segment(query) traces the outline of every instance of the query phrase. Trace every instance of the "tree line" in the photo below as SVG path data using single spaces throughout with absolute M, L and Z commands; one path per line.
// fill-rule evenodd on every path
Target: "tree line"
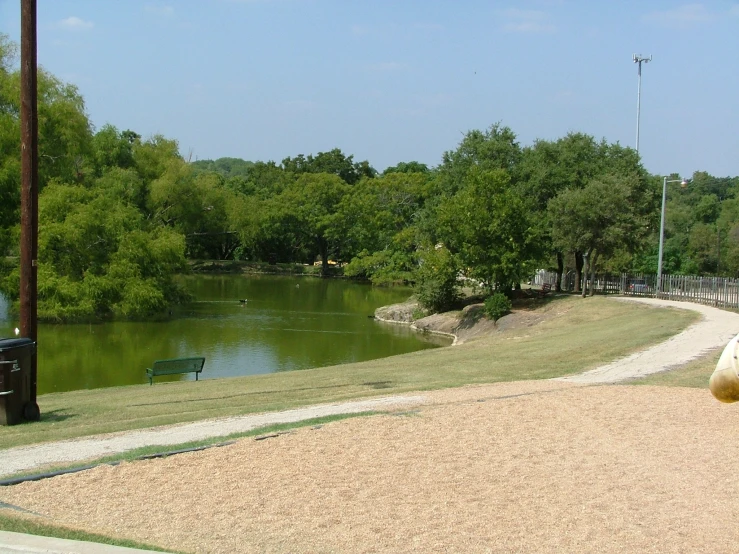
M 378 284 L 411 283 L 425 307 L 441 311 L 454 303 L 463 276 L 487 292 L 513 290 L 540 268 L 567 271 L 656 272 L 662 177 L 648 174 L 634 150 L 574 131 L 556 140 L 540 140 L 522 147 L 512 129 L 497 123 L 486 129 L 469 131 L 455 148 L 444 153 L 436 168 L 411 160 L 381 171 L 339 150 L 285 158 L 280 163 L 226 158 L 192 161 L 182 156 L 175 141 L 161 136 L 147 137 L 106 125 L 96 131 L 87 116 L 79 90 L 41 69 L 39 73 L 39 319 L 58 321 L 153 317 L 188 297 L 174 277 L 187 268 L 187 259 L 228 259 L 310 264 L 319 259 L 326 274 L 331 260 L 343 265 L 344 275 Z M 687 188 L 670 187 L 664 261 L 666 273 L 738 275 L 739 271 L 739 178 L 719 178 L 697 171 Z M 17 299 L 20 178 L 19 80 L 15 45 L 0 35 L 0 254 L 0 291 Z

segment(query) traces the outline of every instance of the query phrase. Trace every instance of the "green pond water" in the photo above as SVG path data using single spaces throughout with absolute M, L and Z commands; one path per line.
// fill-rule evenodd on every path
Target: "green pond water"
M 170 320 L 162 322 L 117 322 L 97 324 L 38 325 L 38 394 L 144 383 L 148 382 L 144 369 L 157 359 L 196 356 L 204 356 L 206 360 L 201 379 L 251 375 L 303 369 L 374 359 L 450 344 L 446 339 L 421 335 L 404 326 L 380 323 L 368 317 L 377 307 L 403 301 L 411 294 L 407 288 L 381 288 L 335 279 L 226 275 L 222 276 L 190 276 L 182 278 L 197 300 L 179 309 Z M 0 337 L 11 337 L 18 323 L 8 313 L 7 303 L 0 297 Z M 194 379 L 193 375 L 157 377 L 157 381 Z

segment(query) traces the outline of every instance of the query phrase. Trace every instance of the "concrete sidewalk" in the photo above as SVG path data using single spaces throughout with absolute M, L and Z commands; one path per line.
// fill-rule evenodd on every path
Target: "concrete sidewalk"
M 20 553 L 33 554 L 129 554 L 149 552 L 153 551 L 128 548 L 88 542 L 38 536 L 4 531 L 0 531 L 0 554 L 16 554 Z

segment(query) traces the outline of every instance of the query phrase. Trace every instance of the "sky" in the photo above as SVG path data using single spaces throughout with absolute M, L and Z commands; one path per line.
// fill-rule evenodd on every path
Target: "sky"
M 379 169 L 413 160 L 436 167 L 445 151 L 454 150 L 468 130 L 488 128 L 498 122 L 513 129 L 523 147 L 538 139 L 555 140 L 571 132 L 583 132 L 625 146 L 636 146 L 638 70 L 632 55 L 653 56 L 642 68 L 639 151 L 650 173 L 689 175 L 698 170 L 717 176 L 739 176 L 739 1 L 597 0 L 393 0 L 38 0 L 38 63 L 48 71 L 79 88 L 95 128 L 108 124 L 148 137 L 158 134 L 177 140 L 182 155 L 193 160 L 226 157 L 279 162 L 289 156 L 314 154 L 336 148 Z M 20 41 L 20 0 L 0 0 L 0 32 Z

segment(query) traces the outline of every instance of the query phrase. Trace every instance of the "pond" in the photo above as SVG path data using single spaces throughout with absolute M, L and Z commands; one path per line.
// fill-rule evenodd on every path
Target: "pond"
M 379 288 L 344 280 L 295 277 L 217 275 L 183 277 L 184 282 L 197 300 L 178 309 L 170 320 L 162 322 L 115 322 L 96 324 L 38 325 L 38 394 L 144 383 L 148 382 L 145 371 L 155 359 L 204 356 L 206 360 L 201 379 L 251 375 L 296 370 L 375 359 L 450 344 L 448 339 L 421 335 L 404 326 L 380 323 L 369 317 L 377 307 L 403 301 L 411 294 L 408 288 Z M 0 296 L 0 337 L 11 337 L 18 323 L 8 313 L 7 303 Z M 195 379 L 192 375 L 158 377 L 157 381 Z

